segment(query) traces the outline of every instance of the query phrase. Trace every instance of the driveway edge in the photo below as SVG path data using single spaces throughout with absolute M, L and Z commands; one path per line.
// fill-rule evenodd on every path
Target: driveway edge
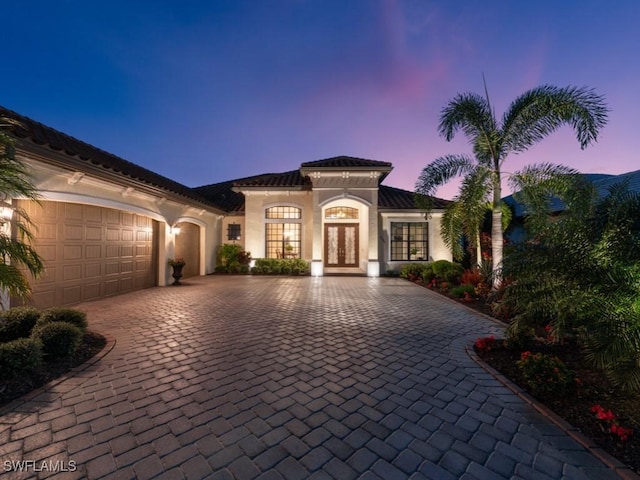
M 614 457 L 597 445 L 590 439 L 581 433 L 578 429 L 562 418 L 550 409 L 542 404 L 502 374 L 481 359 L 473 349 L 470 343 L 465 346 L 466 352 L 471 359 L 511 391 L 563 431 L 611 469 L 624 480 L 640 480 L 640 477 L 629 467 Z

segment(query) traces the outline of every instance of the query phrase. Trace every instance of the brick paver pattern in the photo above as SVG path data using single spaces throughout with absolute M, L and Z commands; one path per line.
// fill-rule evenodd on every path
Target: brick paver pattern
M 177 479 L 447 479 L 542 479 L 619 478 L 599 461 L 476 364 L 464 350 L 478 336 L 501 333 L 501 326 L 425 289 L 399 279 L 385 278 L 212 276 L 187 280 L 184 286 L 155 288 L 81 305 L 89 314 L 90 328 L 116 338 L 115 348 L 97 363 L 25 402 L 15 402 L 0 411 L 0 462 L 19 460 L 76 462 L 75 472 L 0 472 L 2 478 Z

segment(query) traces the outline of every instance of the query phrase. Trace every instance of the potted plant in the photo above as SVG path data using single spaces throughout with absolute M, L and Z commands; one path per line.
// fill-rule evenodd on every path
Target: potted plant
M 411 259 L 414 260 L 415 260 L 417 255 L 418 255 L 419 251 L 419 249 L 415 247 L 414 247 L 410 249 Z
M 168 260 L 168 264 L 173 268 L 172 276 L 174 279 L 173 285 L 180 285 L 180 279 L 183 276 L 182 271 L 186 263 L 183 258 L 177 257 Z

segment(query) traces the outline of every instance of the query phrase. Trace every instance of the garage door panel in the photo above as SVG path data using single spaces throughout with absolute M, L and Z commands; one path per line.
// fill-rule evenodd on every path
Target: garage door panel
M 63 247 L 63 260 L 77 260 L 82 258 L 82 245 L 67 245 Z
M 64 237 L 63 237 L 65 241 L 79 241 L 83 240 L 83 230 L 82 225 L 73 225 L 65 224 L 63 233 Z
M 58 239 L 58 223 L 51 223 L 43 222 L 38 224 L 37 225 L 35 231 L 36 231 L 36 235 L 39 240 L 52 240 L 54 241 Z
M 134 226 L 134 215 L 125 212 L 121 212 L 121 224 L 127 226 Z
M 102 256 L 102 249 L 101 245 L 85 245 L 85 259 L 92 259 L 101 258 Z
M 86 264 L 84 267 L 84 277 L 86 278 L 99 277 L 102 273 L 101 264 L 99 263 L 95 263 L 93 264 Z
M 77 264 L 75 265 L 65 265 L 63 268 L 63 281 L 74 281 L 82 279 L 82 264 Z
M 83 219 L 87 222 L 102 223 L 102 208 L 94 206 L 84 206 L 83 213 Z
M 67 221 L 74 220 L 81 222 L 83 219 L 82 212 L 83 206 L 78 204 L 72 204 L 66 203 L 61 205 L 63 212 L 63 216 L 64 214 L 63 220 Z
M 85 230 L 85 240 L 90 241 L 101 241 L 102 237 L 102 228 L 98 226 L 87 226 Z
M 35 248 L 45 261 L 45 272 L 39 279 L 31 282 L 33 289 L 31 303 L 40 308 L 57 305 L 68 305 L 156 285 L 157 276 L 157 222 L 147 217 L 107 208 L 59 202 L 44 201 L 40 205 L 27 201 L 20 201 L 19 206 L 25 209 L 39 227 L 34 244 Z
M 65 304 L 69 304 L 78 303 L 82 301 L 82 285 L 74 285 L 76 286 L 63 287 L 62 294 L 63 294 L 62 303 Z
M 101 286 L 99 282 L 95 282 L 97 283 L 92 283 L 88 284 L 83 287 L 82 298 L 83 296 L 83 301 L 96 299 L 100 298 L 101 294 Z

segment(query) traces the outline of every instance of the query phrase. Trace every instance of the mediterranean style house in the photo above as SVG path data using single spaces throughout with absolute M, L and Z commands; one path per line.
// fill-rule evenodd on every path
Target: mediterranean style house
M 312 276 L 342 273 L 375 277 L 398 268 L 405 262 L 451 259 L 451 253 L 440 238 L 440 219 L 446 200 L 434 199 L 435 208 L 428 217 L 417 206 L 412 192 L 383 185 L 383 181 L 393 168 L 391 163 L 344 156 L 302 163 L 298 169 L 281 173 L 263 174 L 194 188 L 190 188 L 9 110 L 0 107 L 0 116 L 19 123 L 11 128 L 16 141 L 16 157 L 30 168 L 33 182 L 40 192 L 41 202 L 10 198 L 12 206 L 26 210 L 37 227 L 35 247 L 45 261 L 46 271 L 42 277 L 32 281 L 33 293 L 30 303 L 38 307 L 69 305 L 149 287 L 169 285 L 171 278 L 168 260 L 177 257 L 185 258 L 184 278 L 212 273 L 215 268 L 217 247 L 224 243 L 238 243 L 255 258 L 301 258 L 310 262 Z

